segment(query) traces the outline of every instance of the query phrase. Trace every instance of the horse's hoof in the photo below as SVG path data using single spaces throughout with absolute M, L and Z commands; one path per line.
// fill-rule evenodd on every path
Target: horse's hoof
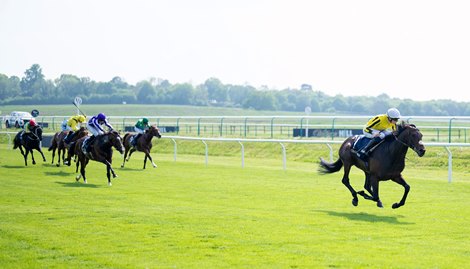
M 87 184 L 87 180 L 84 180 L 84 184 Z
M 110 182 L 108 182 L 108 186 L 112 186 L 112 183 Z
M 81 176 L 76 176 L 76 178 L 75 178 L 77 182 L 78 182 Z
M 381 201 L 378 201 L 377 203 L 377 207 L 382 208 L 383 208 L 383 205 Z
M 397 204 L 399 203 L 395 203 L 392 205 L 392 209 L 396 209 L 400 207 L 402 205 Z
M 59 165 L 61 164 L 56 164 L 57 167 L 61 166 Z
M 357 206 L 358 204 L 358 199 L 357 198 L 353 198 L 352 200 L 352 204 L 353 206 Z

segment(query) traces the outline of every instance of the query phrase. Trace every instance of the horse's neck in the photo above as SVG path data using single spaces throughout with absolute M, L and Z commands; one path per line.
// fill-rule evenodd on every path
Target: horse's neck
M 151 141 L 153 137 L 153 135 L 148 132 L 146 132 L 146 134 L 145 132 L 143 136 L 144 140 L 144 141 L 148 142 L 147 143 Z
M 398 138 L 389 143 L 389 148 L 390 156 L 393 156 L 395 160 L 396 159 L 398 158 L 399 159 L 403 158 L 404 159 L 407 153 L 408 147 L 397 139 L 400 139 L 397 137 Z

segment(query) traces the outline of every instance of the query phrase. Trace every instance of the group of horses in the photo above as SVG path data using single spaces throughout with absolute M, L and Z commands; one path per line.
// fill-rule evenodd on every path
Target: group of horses
M 353 196 L 352 202 L 353 206 L 358 206 L 358 194 L 369 200 L 375 201 L 378 207 L 384 207 L 379 197 L 379 181 L 391 180 L 404 187 L 404 193 L 400 201 L 393 204 L 391 208 L 399 208 L 405 204 L 410 187 L 401 174 L 405 167 L 405 158 L 409 147 L 420 157 L 424 156 L 426 150 L 422 140 L 422 134 L 415 125 L 402 122 L 397 128 L 398 130 L 373 149 L 368 160 L 363 160 L 357 156 L 354 146 L 362 136 L 352 136 L 347 138 L 339 148 L 339 158 L 334 162 L 330 163 L 322 159 L 320 161 L 319 172 L 323 174 L 339 172 L 344 166 L 344 173 L 341 182 L 346 186 Z M 90 160 L 105 163 L 107 170 L 108 185 L 111 185 L 111 175 L 116 178 L 116 174 L 112 167 L 112 147 L 125 156 L 121 168 L 127 162 L 134 151 L 145 152 L 144 169 L 148 158 L 154 167 L 157 167 L 150 155 L 152 137 L 162 138 L 159 130 L 156 126 L 152 126 L 137 140 L 136 147 L 132 146 L 130 142 L 132 134 L 127 132 L 123 139 L 117 131 L 111 131 L 94 139 L 89 150 L 85 153 L 83 149 L 83 144 L 88 138 L 88 133 L 84 127 L 77 131 L 69 144 L 63 140 L 68 133 L 64 131 L 56 133 L 49 149 L 52 153 L 52 163 L 54 163 L 55 150 L 58 150 L 58 167 L 62 157 L 62 162 L 70 165 L 72 157 L 76 156 L 76 174 L 80 166 L 80 173 L 76 178 L 77 182 L 81 176 L 86 184 L 85 168 Z M 46 160 L 40 146 L 42 138 L 42 130 L 38 125 L 31 133 L 25 134 L 20 138 L 21 131 L 14 139 L 14 148 L 20 148 L 26 166 L 28 153 L 31 153 L 33 164 L 36 164 L 31 150 L 35 149 L 41 153 L 44 161 Z M 353 165 L 364 171 L 365 179 L 364 190 L 357 192 L 350 184 L 349 174 Z M 64 155 L 67 148 L 68 154 L 66 161 Z
M 136 151 L 145 153 L 143 170 L 146 166 L 147 158 L 151 161 L 153 168 L 157 167 L 150 154 L 152 146 L 152 137 L 161 138 L 161 134 L 157 126 L 151 125 L 137 140 L 134 147 L 131 143 L 132 133 L 126 133 L 122 139 L 119 132 L 112 130 L 102 135 L 97 136 L 88 146 L 86 152 L 83 146 L 89 138 L 87 129 L 82 127 L 74 133 L 73 137 L 69 142 L 64 141 L 70 131 L 63 131 L 55 133 L 48 150 L 52 152 L 52 164 L 54 164 L 55 154 L 57 150 L 58 157 L 56 166 L 60 166 L 61 162 L 66 165 L 70 166 L 73 158 L 76 163 L 76 174 L 80 166 L 80 174 L 75 177 L 78 182 L 82 176 L 85 183 L 87 183 L 85 169 L 90 160 L 100 162 L 106 165 L 108 182 L 108 185 L 112 186 L 111 179 L 111 173 L 113 178 L 118 177 L 112 167 L 112 162 L 113 148 L 125 155 L 121 167 L 124 167 L 124 163 L 129 160 L 130 156 Z M 27 160 L 28 154 L 31 153 L 32 163 L 36 164 L 32 150 L 37 150 L 42 155 L 44 163 L 46 160 L 41 148 L 42 136 L 42 128 L 39 126 L 34 126 L 31 132 L 26 133 L 23 131 L 18 132 L 14 139 L 14 149 L 19 148 L 24 158 L 25 166 L 28 165 Z

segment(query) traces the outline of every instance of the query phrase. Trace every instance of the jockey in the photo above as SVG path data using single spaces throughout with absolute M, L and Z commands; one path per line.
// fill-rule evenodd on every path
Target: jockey
M 389 108 L 386 114 L 381 114 L 374 117 L 369 120 L 365 126 L 363 130 L 364 136 L 371 138 L 368 144 L 357 153 L 358 157 L 364 160 L 368 157 L 370 149 L 384 139 L 388 135 L 392 134 L 392 132 L 397 130 L 396 122 L 397 123 L 401 116 L 399 110 L 395 108 Z
M 36 121 L 33 119 L 32 119 L 26 123 L 23 127 L 24 129 L 20 135 L 20 139 L 22 140 L 25 133 L 31 133 L 33 130 L 37 125 Z
M 134 127 L 134 131 L 138 133 L 137 134 L 131 141 L 131 144 L 135 147 L 139 137 L 149 128 L 149 120 L 146 118 L 142 118 L 137 121 Z
M 67 136 L 64 140 L 67 144 L 68 143 L 73 139 L 74 133 L 80 129 L 81 123 L 83 123 L 86 121 L 86 117 L 82 115 L 77 115 L 70 117 L 67 121 L 66 126 L 66 130 L 70 131 Z
M 102 113 L 97 114 L 99 115 L 94 116 L 88 121 L 87 125 L 87 129 L 93 134 L 90 138 L 87 144 L 88 145 L 90 145 L 93 141 L 96 136 L 100 135 L 105 133 L 104 129 L 100 126 L 105 125 L 110 131 L 114 129 L 113 128 L 108 121 L 106 116 Z

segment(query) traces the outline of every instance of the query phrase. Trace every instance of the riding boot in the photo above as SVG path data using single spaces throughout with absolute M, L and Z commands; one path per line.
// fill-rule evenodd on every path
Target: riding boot
M 71 130 L 64 139 L 64 142 L 68 144 L 71 140 L 72 139 L 73 133 Z
M 141 135 L 140 133 L 136 135 L 133 139 L 131 143 L 134 148 L 137 144 L 137 142 L 139 138 Z
M 375 137 L 371 139 L 368 144 L 357 153 L 357 156 L 362 159 L 366 159 L 369 157 L 370 149 L 381 141 L 381 138 L 379 137 Z

